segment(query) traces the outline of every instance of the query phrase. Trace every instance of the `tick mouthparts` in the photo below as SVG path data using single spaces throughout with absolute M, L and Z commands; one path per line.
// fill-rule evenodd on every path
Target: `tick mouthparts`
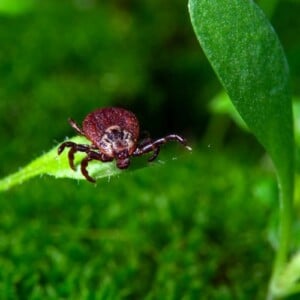
M 127 158 L 123 159 L 117 160 L 117 167 L 121 169 L 127 169 L 130 163 L 130 162 L 129 158 Z

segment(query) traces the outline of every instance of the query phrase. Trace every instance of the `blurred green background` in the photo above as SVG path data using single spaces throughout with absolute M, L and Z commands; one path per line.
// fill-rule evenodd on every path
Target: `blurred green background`
M 83 181 L 57 180 L 51 177 L 37 178 L 0 195 L 0 299 L 263 299 L 266 292 L 276 240 L 278 202 L 276 181 L 273 168 L 262 148 L 250 134 L 234 122 L 229 113 L 218 113 L 208 105 L 222 89 L 192 32 L 186 1 L 180 0 L 115 0 L 111 1 L 89 0 L 51 0 L 35 1 L 0 1 L 0 92 L 1 178 L 13 172 L 75 133 L 66 121 L 69 116 L 81 123 L 87 113 L 99 107 L 122 106 L 136 113 L 143 129 L 158 137 L 174 132 L 186 136 L 194 148 L 192 155 L 176 144 L 166 145 L 162 150 L 159 159 L 153 166 L 126 172 L 120 176 L 102 180 L 95 186 Z M 293 95 L 300 96 L 300 1 L 265 1 L 259 2 L 270 17 L 284 47 L 290 64 Z M 300 240 L 295 229 L 295 241 Z

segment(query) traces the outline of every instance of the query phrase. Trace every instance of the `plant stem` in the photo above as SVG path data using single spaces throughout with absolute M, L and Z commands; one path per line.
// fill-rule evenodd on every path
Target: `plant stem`
M 293 183 L 284 182 L 280 183 L 280 177 L 278 179 L 280 190 L 279 201 L 280 199 L 279 222 L 279 246 L 275 258 L 269 289 L 267 300 L 278 298 L 279 295 L 283 295 L 285 287 L 280 285 L 280 279 L 283 271 L 287 263 L 290 248 L 291 238 L 291 232 L 293 213 Z

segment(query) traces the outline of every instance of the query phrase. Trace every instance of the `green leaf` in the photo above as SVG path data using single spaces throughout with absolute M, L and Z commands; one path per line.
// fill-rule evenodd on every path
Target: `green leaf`
M 80 152 L 76 152 L 74 159 L 74 163 L 76 168 L 76 172 L 70 168 L 68 157 L 69 149 L 65 149 L 64 152 L 58 155 L 58 145 L 53 149 L 34 160 L 17 172 L 10 175 L 0 180 L 0 192 L 7 190 L 14 186 L 22 183 L 34 177 L 38 176 L 49 175 L 58 178 L 67 178 L 81 180 L 87 180 L 82 174 L 80 168 L 80 163 L 85 156 L 86 158 L 86 153 Z M 127 172 L 126 170 L 122 170 L 116 167 L 116 161 L 108 162 L 104 162 L 93 160 L 88 163 L 88 169 L 89 175 L 95 179 L 100 179 L 105 177 L 109 178 L 118 174 Z M 143 168 L 149 165 L 146 160 L 137 157 L 131 160 L 130 167 L 131 171 Z M 85 137 L 77 136 L 67 140 L 72 141 L 78 144 L 91 144 Z M 187 150 L 191 151 L 192 147 L 184 146 Z M 155 166 L 154 161 L 150 165 Z
M 280 241 L 273 274 L 272 287 L 286 263 L 289 245 L 292 209 L 294 173 L 294 148 L 291 100 L 289 88 L 289 75 L 287 62 L 281 45 L 274 30 L 261 10 L 253 1 L 247 0 L 189 0 L 190 17 L 197 37 L 206 55 L 230 98 L 243 119 L 249 128 L 265 148 L 271 157 L 276 168 L 279 182 L 281 202 L 280 209 Z
M 56 147 L 34 160 L 26 166 L 22 168 L 17 172 L 6 177 L 0 180 L 0 191 L 5 191 L 18 184 L 20 184 L 29 179 L 36 176 L 49 175 L 59 178 L 68 178 L 82 180 L 86 180 L 84 176 L 81 173 L 79 167 L 75 172 L 70 168 L 67 157 L 68 149 L 67 149 L 60 155 L 57 154 L 57 147 Z M 98 161 L 94 161 L 89 164 L 88 169 L 90 175 L 95 178 L 98 179 L 105 177 L 109 177 L 120 173 L 120 169 L 117 169 L 114 162 L 104 163 Z M 86 144 L 88 141 L 83 137 L 78 136 L 69 140 L 77 143 Z M 78 164 L 85 155 L 86 154 L 78 152 L 75 157 L 75 164 Z

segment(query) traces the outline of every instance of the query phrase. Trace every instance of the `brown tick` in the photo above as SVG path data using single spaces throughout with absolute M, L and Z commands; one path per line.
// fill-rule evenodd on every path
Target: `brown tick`
M 158 156 L 160 150 L 160 146 L 170 141 L 176 141 L 184 145 L 186 149 L 191 150 L 183 137 L 175 134 L 171 134 L 159 139 L 153 141 L 149 137 L 139 141 L 139 123 L 135 115 L 131 112 L 122 108 L 106 108 L 98 109 L 88 114 L 84 120 L 81 129 L 73 119 L 68 120 L 70 124 L 78 134 L 85 136 L 93 144 L 89 145 L 77 144 L 71 141 L 67 141 L 61 144 L 58 149 L 58 154 L 62 153 L 66 147 L 70 148 L 68 156 L 70 167 L 75 171 L 74 160 L 74 154 L 78 151 L 88 154 L 81 162 L 81 172 L 89 182 L 95 182 L 95 179 L 90 176 L 87 170 L 88 163 L 92 160 L 98 160 L 104 162 L 108 162 L 115 159 L 117 167 L 121 169 L 126 169 L 130 163 L 130 157 L 140 156 L 146 153 L 153 152 L 148 161 L 151 162 Z

